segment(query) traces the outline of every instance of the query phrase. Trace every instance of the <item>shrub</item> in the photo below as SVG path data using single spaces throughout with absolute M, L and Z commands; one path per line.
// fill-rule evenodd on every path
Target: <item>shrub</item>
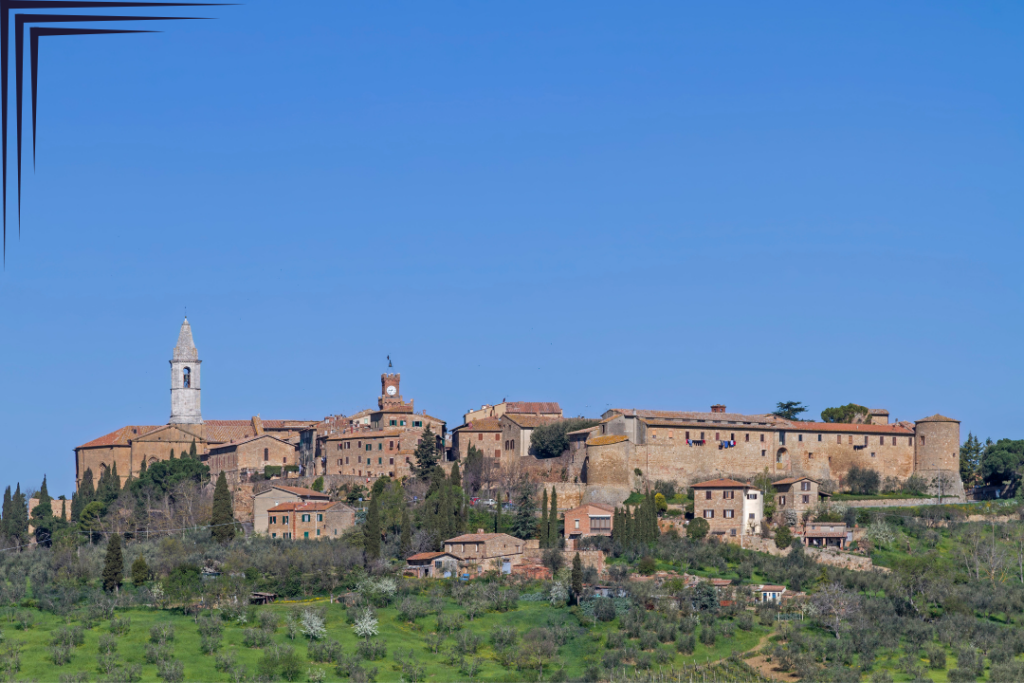
M 386 641 L 364 641 L 359 642 L 357 648 L 357 652 L 362 659 L 369 661 L 374 661 L 384 659 L 386 655 Z
M 425 616 L 428 612 L 427 607 L 421 600 L 410 597 L 403 599 L 398 608 L 399 615 L 404 621 L 413 622 L 417 619 Z
M 200 635 L 200 649 L 203 654 L 213 654 L 221 648 L 223 635 L 219 632 L 208 635 Z
M 518 640 L 518 631 L 512 626 L 495 626 L 490 633 L 490 640 L 495 649 L 501 649 L 514 646 Z
M 117 635 L 126 635 L 130 632 L 131 624 L 130 618 L 126 616 L 122 617 L 115 616 L 111 618 L 110 625 L 110 632 Z
M 607 622 L 614 620 L 616 616 L 616 609 L 611 599 L 607 598 L 596 598 L 594 601 L 594 616 L 598 621 Z
M 338 641 L 330 640 L 322 641 L 311 641 L 308 648 L 308 657 L 311 661 L 319 663 L 327 663 L 336 661 L 342 653 L 342 647 Z
M 260 611 L 258 614 L 258 623 L 260 628 L 272 633 L 276 631 L 279 621 L 277 615 L 269 611 Z
M 851 493 L 863 495 L 874 495 L 878 493 L 881 483 L 881 478 L 878 472 L 870 468 L 862 468 L 855 465 L 849 470 L 845 482 Z
M 170 659 L 172 655 L 171 649 L 166 645 L 161 645 L 149 644 L 146 647 L 144 656 L 148 664 L 156 664 Z
M 270 644 L 272 638 L 271 633 L 262 629 L 254 628 L 252 629 L 245 629 L 243 635 L 243 643 L 246 647 L 253 648 L 263 648 Z
M 309 667 L 307 670 L 307 679 L 308 683 L 322 683 L 326 680 L 327 672 L 323 669 L 316 667 Z
M 100 636 L 98 643 L 98 650 L 100 654 L 113 653 L 117 651 L 117 640 L 112 634 L 104 634 Z
M 653 575 L 657 568 L 654 558 L 650 556 L 644 556 L 637 565 L 637 572 L 643 575 L 648 576 Z
M 694 652 L 696 645 L 695 635 L 692 632 L 688 634 L 684 634 L 680 633 L 677 637 L 676 646 L 677 651 L 684 655 L 688 655 Z
M 87 672 L 76 672 L 74 673 L 61 674 L 59 677 L 59 683 L 88 683 L 89 677 Z
M 676 628 L 674 624 L 668 622 L 664 622 L 657 625 L 657 637 L 660 642 L 669 642 L 675 640 Z
M 459 655 L 474 654 L 476 653 L 482 640 L 480 636 L 470 631 L 461 631 L 455 635 L 455 648 Z
M 701 628 L 700 635 L 700 642 L 705 645 L 712 646 L 716 643 L 716 630 L 714 626 L 710 625 L 706 625 Z
M 175 631 L 173 625 L 167 624 L 157 624 L 150 628 L 150 641 L 155 644 L 162 645 L 174 640 Z
M 167 683 L 181 683 L 184 679 L 184 666 L 182 662 L 175 660 L 168 660 L 159 662 L 157 675 Z
M 215 656 L 215 670 L 223 672 L 227 672 L 231 670 L 235 667 L 236 661 L 235 657 L 233 653 L 226 653 Z
M 669 649 L 660 647 L 654 650 L 653 657 L 656 664 L 663 665 L 674 659 L 674 654 Z
M 774 541 L 776 546 L 781 549 L 785 549 L 791 545 L 793 537 L 789 527 L 785 526 L 781 526 L 776 531 Z
M 28 611 L 20 611 L 16 614 L 15 621 L 15 625 L 18 630 L 26 630 L 31 629 L 34 625 L 35 617 L 33 613 Z
M 437 621 L 436 630 L 441 633 L 450 634 L 463 628 L 463 619 L 462 615 L 456 614 L 442 614 L 437 615 Z
M 609 670 L 612 670 L 616 668 L 620 665 L 623 656 L 621 650 L 614 649 L 605 652 L 602 656 L 601 662 L 604 667 Z
M 641 670 L 648 670 L 652 668 L 653 656 L 647 652 L 642 652 L 636 657 L 635 664 L 636 669 Z
M 640 634 L 639 643 L 640 650 L 651 650 L 657 647 L 659 641 L 656 633 L 649 630 L 645 630 Z
M 56 644 L 52 644 L 49 648 L 51 660 L 55 666 L 65 666 L 70 662 L 73 652 L 73 647 L 69 645 L 61 643 Z
M 710 530 L 710 524 L 704 519 L 699 517 L 692 520 L 687 527 L 687 537 L 693 540 L 702 540 L 707 536 Z
M 929 663 L 929 668 L 937 670 L 945 670 L 946 666 L 947 654 L 946 650 L 943 646 L 936 644 L 931 644 L 926 647 L 926 652 Z
M 295 681 L 302 675 L 303 663 L 297 655 L 292 647 L 284 646 L 274 646 L 266 649 L 257 664 L 257 674 L 260 679 L 267 680 L 280 680 Z

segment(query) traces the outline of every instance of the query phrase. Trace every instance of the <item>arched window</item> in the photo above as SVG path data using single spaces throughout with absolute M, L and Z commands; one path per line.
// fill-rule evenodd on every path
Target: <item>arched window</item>
M 190 376 L 191 373 L 190 368 L 186 367 L 183 371 L 183 388 L 190 388 L 191 379 Z

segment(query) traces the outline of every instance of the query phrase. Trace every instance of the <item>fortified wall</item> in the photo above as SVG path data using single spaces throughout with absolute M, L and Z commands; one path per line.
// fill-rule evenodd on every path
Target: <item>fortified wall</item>
M 876 470 L 882 478 L 893 477 L 903 481 L 916 473 L 930 483 L 940 476 L 946 478 L 946 495 L 964 496 L 959 474 L 959 421 L 937 415 L 915 422 L 888 423 L 886 411 L 872 411 L 877 423 L 841 424 L 784 420 L 771 415 L 747 415 L 726 413 L 723 406 L 715 406 L 711 413 L 628 410 L 609 410 L 599 426 L 579 439 L 570 449 L 571 466 L 587 487 L 583 502 L 621 503 L 635 487 L 635 470 L 639 468 L 645 481 L 667 480 L 682 485 L 723 477 L 751 478 L 766 471 L 774 478 L 806 476 L 819 480 L 833 479 L 842 485 L 853 466 Z

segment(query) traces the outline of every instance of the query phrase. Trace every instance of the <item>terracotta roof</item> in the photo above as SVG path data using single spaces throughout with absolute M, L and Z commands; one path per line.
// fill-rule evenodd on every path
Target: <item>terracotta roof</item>
M 596 425 L 591 427 L 573 431 L 567 433 L 567 436 L 571 436 L 587 434 L 591 433 L 600 429 L 600 425 Z
M 411 561 L 432 560 L 438 557 L 449 556 L 459 560 L 463 559 L 453 554 L 446 552 L 423 552 L 414 555 L 407 558 L 407 561 Z
M 664 419 L 687 420 L 722 423 L 724 422 L 765 424 L 777 422 L 777 417 L 767 414 L 760 414 L 750 415 L 731 413 L 718 413 L 694 411 L 671 411 L 615 408 L 610 411 L 625 415 L 645 419 Z
M 846 531 L 837 531 L 809 530 L 805 530 L 804 537 L 821 538 L 845 538 L 847 534 Z
M 128 441 L 144 434 L 161 428 L 163 426 L 134 426 L 130 425 L 121 428 L 78 447 L 79 448 L 107 447 L 112 446 L 128 446 Z
M 732 580 L 720 578 L 713 578 L 709 580 L 713 585 L 718 586 L 727 586 L 732 584 Z
M 623 442 L 628 440 L 628 436 L 624 435 L 605 435 L 603 436 L 593 437 L 587 440 L 586 444 L 589 446 L 598 446 L 609 445 Z
M 898 424 L 860 424 L 789 421 L 782 423 L 780 429 L 796 431 L 815 432 L 869 433 L 882 434 L 912 435 L 913 431 Z
M 521 427 L 526 428 L 534 428 L 562 420 L 561 418 L 546 416 L 515 414 L 510 414 L 506 413 L 504 417 Z
M 483 418 L 481 419 L 472 421 L 455 428 L 453 431 L 480 432 L 497 432 L 501 431 L 500 418 Z
M 786 590 L 786 586 L 777 585 L 764 585 L 759 589 L 761 593 L 767 591 L 774 592 L 783 592 Z
M 919 423 L 924 422 L 950 422 L 959 423 L 959 421 L 939 414 L 935 414 L 935 415 L 915 421 Z
M 466 534 L 444 541 L 444 543 L 484 542 L 501 537 L 505 537 L 522 544 L 520 539 L 504 533 L 475 533 L 473 534 Z
M 561 415 L 561 408 L 557 402 L 506 402 L 506 413 L 517 413 L 556 414 Z
M 224 444 L 217 445 L 210 448 L 210 454 L 226 452 L 235 449 L 240 445 L 266 438 L 270 438 L 289 445 L 294 445 L 272 434 L 264 433 L 258 435 L 252 436 L 248 438 Z
M 609 512 L 615 512 L 615 506 L 599 503 L 590 503 L 588 504 L 584 504 L 570 510 L 566 511 L 566 514 L 579 510 L 587 508 L 597 508 Z
M 795 483 L 806 480 L 811 481 L 815 483 L 820 483 L 816 480 L 812 479 L 808 477 L 789 477 L 791 478 L 780 479 L 772 484 L 776 486 L 781 485 L 787 485 Z
M 315 511 L 325 511 L 342 504 L 338 502 L 320 501 L 309 501 L 305 502 L 285 502 L 268 509 L 268 512 L 292 512 Z
M 271 485 L 270 488 L 280 490 L 300 496 L 305 497 L 329 498 L 328 494 L 322 492 L 318 492 L 311 489 L 281 485 Z
M 713 428 L 724 429 L 777 429 L 777 422 L 725 421 L 721 422 L 709 420 L 695 419 L 678 419 L 674 420 L 641 418 L 641 422 L 650 427 L 658 427 L 695 428 L 693 427 L 708 429 Z
M 693 488 L 753 488 L 751 484 L 745 483 L 730 479 L 718 479 L 691 485 Z

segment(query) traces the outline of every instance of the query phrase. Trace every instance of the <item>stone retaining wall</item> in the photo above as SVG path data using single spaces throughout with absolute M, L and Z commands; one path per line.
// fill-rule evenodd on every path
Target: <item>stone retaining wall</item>
M 804 547 L 805 552 L 819 563 L 857 571 L 869 571 L 876 568 L 870 557 L 843 552 L 832 549 L 822 549 L 810 547 Z M 743 536 L 741 542 L 741 547 L 759 552 L 763 552 L 778 556 L 786 556 L 791 552 L 792 548 L 779 549 L 775 544 L 774 540 L 761 538 L 760 536 Z
M 937 497 L 929 498 L 887 499 L 861 500 L 843 500 L 835 501 L 835 504 L 839 504 L 855 508 L 906 507 L 926 506 L 930 505 L 961 504 L 965 502 L 963 498 L 959 496 L 944 496 L 941 500 Z

